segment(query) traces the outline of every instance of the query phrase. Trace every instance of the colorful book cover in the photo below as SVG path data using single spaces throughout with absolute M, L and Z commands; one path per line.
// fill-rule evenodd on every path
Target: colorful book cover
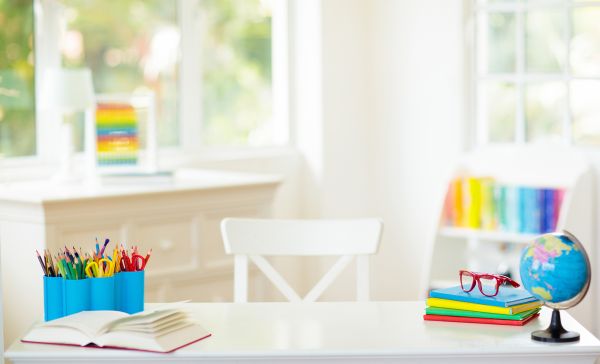
M 540 194 L 536 188 L 526 187 L 520 187 L 519 190 L 520 222 L 521 232 L 526 233 L 531 233 L 533 234 L 540 233 L 541 229 L 540 224 L 542 215 L 541 212 L 542 203 Z
M 481 187 L 479 179 L 474 177 L 467 177 L 464 184 L 465 192 L 463 197 L 464 205 L 464 212 L 466 220 L 464 226 L 469 228 L 473 228 L 475 229 L 480 227 L 481 205 L 481 193 L 480 191 Z
M 506 227 L 506 231 L 513 232 L 520 232 L 520 213 L 519 192 L 519 188 L 515 186 L 506 186 L 504 203 L 505 201 Z
M 564 199 L 565 191 L 564 189 L 557 189 L 555 190 L 554 199 L 554 209 L 553 230 L 556 230 L 557 225 L 558 227 L 558 222 L 562 205 L 563 199 Z
M 426 303 L 428 307 L 448 308 L 462 310 L 482 312 L 504 314 L 514 314 L 530 310 L 541 306 L 541 301 L 535 301 L 514 306 L 508 307 L 502 307 L 480 304 L 459 301 L 437 298 L 430 298 L 427 299 Z
M 555 229 L 555 225 L 554 221 L 555 215 L 554 211 L 555 205 L 555 189 L 542 189 L 542 205 L 541 232 L 544 233 L 553 232 Z
M 454 198 L 453 197 L 452 182 L 450 182 L 447 187 L 445 196 L 443 209 L 441 221 L 442 226 L 452 226 L 454 219 L 453 214 L 454 216 L 454 207 L 452 206 Z
M 453 316 L 463 317 L 486 318 L 494 319 L 517 320 L 524 320 L 537 313 L 542 309 L 540 308 L 534 309 L 512 315 L 508 315 L 488 313 L 469 311 L 441 308 L 432 307 L 428 307 L 426 310 L 426 314 L 430 315 Z
M 461 178 L 454 178 L 451 183 L 452 199 L 453 215 L 452 213 L 453 221 L 452 225 L 458 227 L 463 225 L 464 218 L 463 201 L 463 183 Z
M 462 317 L 452 316 L 430 315 L 423 315 L 424 320 L 429 321 L 457 322 L 466 323 L 489 324 L 499 325 L 522 326 L 528 323 L 540 315 L 537 313 L 524 320 L 510 320 L 494 319 L 482 318 Z
M 507 187 L 497 184 L 494 187 L 494 197 L 495 213 L 497 222 L 499 229 L 504 231 L 508 231 L 508 223 L 506 209 L 506 193 Z
M 498 294 L 492 297 L 488 297 L 482 294 L 477 287 L 470 292 L 464 292 L 460 286 L 456 286 L 447 288 L 431 290 L 430 297 L 465 302 L 502 307 L 510 307 L 525 303 L 536 301 L 536 298 L 524 289 L 505 286 L 500 287 Z
M 494 180 L 491 178 L 480 178 L 480 185 L 481 217 L 481 228 L 488 230 L 494 230 L 497 228 L 497 224 L 495 211 L 494 190 Z

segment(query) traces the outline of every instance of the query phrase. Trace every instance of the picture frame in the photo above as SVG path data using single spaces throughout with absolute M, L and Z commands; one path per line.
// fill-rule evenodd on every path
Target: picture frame
M 96 95 L 96 104 L 94 130 L 94 168 L 98 175 L 117 175 L 148 174 L 157 173 L 157 136 L 156 121 L 155 98 L 153 93 L 145 94 L 102 94 Z

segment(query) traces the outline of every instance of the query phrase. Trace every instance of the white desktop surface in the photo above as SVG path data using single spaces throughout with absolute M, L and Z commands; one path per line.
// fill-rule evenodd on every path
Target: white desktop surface
M 530 339 L 531 331 L 547 327 L 552 312 L 545 307 L 540 317 L 523 327 L 423 321 L 425 302 L 394 302 L 278 303 L 189 303 L 188 307 L 202 324 L 213 336 L 170 354 L 156 354 L 122 350 L 83 348 L 14 342 L 4 355 L 14 363 L 52 362 L 61 363 L 68 362 L 103 363 L 107 361 L 128 363 L 133 362 L 155 363 L 162 362 L 198 362 L 235 363 L 249 360 L 255 363 L 302 362 L 369 363 L 373 362 L 436 363 L 460 362 L 481 363 L 592 363 L 600 354 L 600 342 L 566 312 L 561 313 L 564 327 L 581 333 L 581 340 L 575 343 L 553 344 L 535 342 Z

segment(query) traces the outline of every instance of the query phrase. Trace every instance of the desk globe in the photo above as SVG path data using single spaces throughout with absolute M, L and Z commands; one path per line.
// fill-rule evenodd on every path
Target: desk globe
M 560 310 L 570 308 L 578 304 L 585 296 L 589 288 L 591 277 L 591 268 L 588 256 L 582 244 L 570 232 L 564 231 L 560 233 L 545 234 L 537 238 L 523 250 L 520 262 L 520 274 L 522 283 L 525 289 L 553 310 L 550 326 L 545 330 L 534 331 L 531 336 L 533 340 L 547 342 L 570 342 L 579 340 L 579 333 L 565 330 L 562 326 L 560 318 Z

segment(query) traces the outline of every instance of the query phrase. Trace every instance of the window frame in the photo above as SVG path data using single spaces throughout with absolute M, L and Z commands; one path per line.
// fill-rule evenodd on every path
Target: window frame
M 515 134 L 511 143 L 521 144 L 528 143 L 526 139 L 526 98 L 525 89 L 528 84 L 538 82 L 563 82 L 565 90 L 561 128 L 561 143 L 567 145 L 574 145 L 573 136 L 573 118 L 571 110 L 571 92 L 570 85 L 571 81 L 586 80 L 600 81 L 600 76 L 575 76 L 571 74 L 570 59 L 572 32 L 572 9 L 587 7 L 600 7 L 600 1 L 555 0 L 551 1 L 533 1 L 525 2 L 517 0 L 505 3 L 482 3 L 477 0 L 470 0 L 470 22 L 467 26 L 467 30 L 470 35 L 470 58 L 472 63 L 470 75 L 471 80 L 470 84 L 471 92 L 470 97 L 473 123 L 475 127 L 474 145 L 484 145 L 497 142 L 490 141 L 488 122 L 480 101 L 480 85 L 487 81 L 505 82 L 515 86 Z M 526 70 L 526 46 L 525 42 L 526 32 L 525 16 L 528 11 L 542 9 L 561 10 L 564 30 L 562 36 L 565 47 L 563 72 L 543 73 L 530 72 Z M 479 50 L 480 23 L 479 19 L 481 15 L 492 13 L 511 13 L 515 15 L 515 72 L 501 73 L 481 72 Z
M 271 49 L 272 81 L 272 116 L 274 123 L 274 144 L 266 146 L 207 146 L 201 144 L 202 122 L 202 90 L 201 49 L 196 44 L 200 27 L 198 12 L 201 0 L 177 0 L 178 22 L 181 38 L 178 85 L 179 95 L 179 145 L 159 147 L 158 151 L 161 168 L 171 169 L 186 163 L 211 159 L 218 160 L 244 157 L 249 153 L 253 155 L 275 155 L 281 152 L 288 152 L 290 139 L 289 46 L 290 33 L 289 26 L 289 0 L 272 0 L 272 45 Z M 39 112 L 40 91 L 45 68 L 61 66 L 61 57 L 59 48 L 61 3 L 45 0 L 32 0 L 34 4 L 34 21 L 36 127 L 36 154 L 28 156 L 8 157 L 0 160 L 0 171 L 17 171 L 16 175 L 37 175 L 33 170 L 43 165 L 39 173 L 48 174 L 48 169 L 57 168 L 59 157 L 55 141 L 60 139 L 59 131 L 60 115 L 56 112 L 49 111 Z M 75 158 L 83 162 L 83 153 L 76 153 Z

